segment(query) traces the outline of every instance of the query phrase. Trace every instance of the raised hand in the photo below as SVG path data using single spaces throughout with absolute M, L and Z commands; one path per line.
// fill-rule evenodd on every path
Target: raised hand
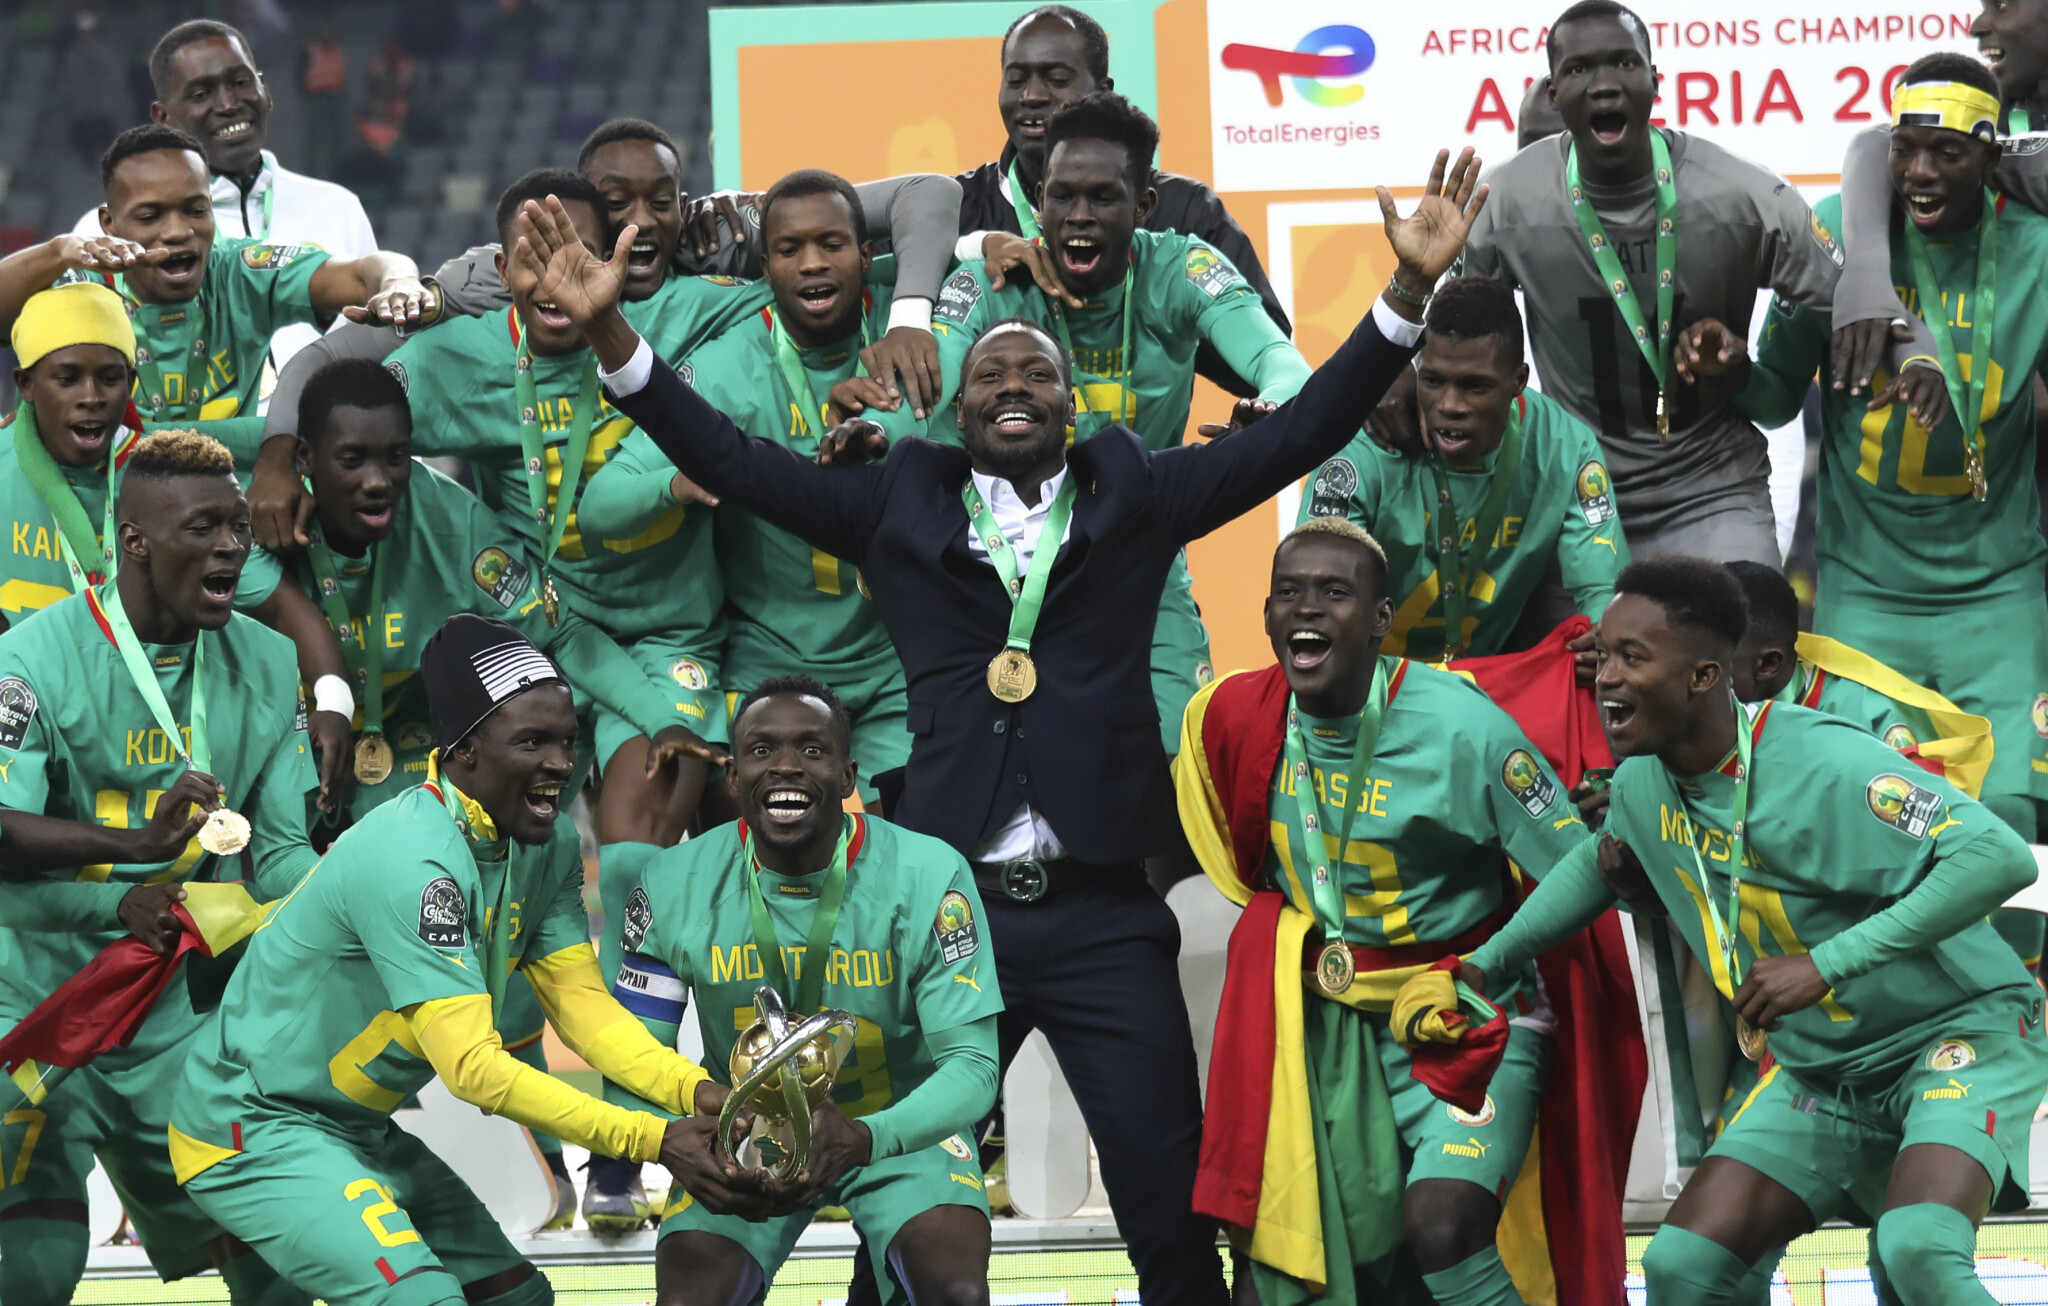
M 170 860 L 181 855 L 204 823 L 207 813 L 221 806 L 222 787 L 214 776 L 194 768 L 181 774 L 159 798 L 148 823 L 136 832 L 138 839 L 136 862 L 144 864 Z
M 873 408 L 894 413 L 901 408 L 901 399 L 892 388 L 873 376 L 856 375 L 835 384 L 828 397 L 826 419 L 829 425 L 838 426 Z
M 1697 384 L 1699 377 L 1726 378 L 1731 389 L 1739 390 L 1746 387 L 1750 366 L 1747 342 L 1718 319 L 1706 318 L 1695 322 L 1679 333 L 1672 346 L 1672 363 L 1679 376 L 1689 384 Z
M 749 223 L 744 209 L 757 211 L 760 193 L 721 191 L 709 195 L 684 199 L 683 239 L 700 258 L 713 254 L 722 246 L 722 237 L 719 229 L 721 220 L 729 230 L 734 244 L 745 244 Z
M 991 231 L 983 238 L 983 257 L 992 290 L 1002 290 L 1008 282 L 1010 273 L 1020 271 L 1030 278 L 1043 293 L 1078 309 L 1086 302 L 1068 290 L 1060 278 L 1052 252 L 1043 245 L 1008 232 Z
M 626 278 L 629 251 L 638 234 L 637 225 L 629 224 L 620 231 L 610 258 L 603 261 L 584 246 L 560 198 L 550 195 L 544 204 L 528 199 L 515 220 L 516 239 L 513 254 L 513 274 L 531 299 L 551 301 L 580 328 L 618 305 Z
M 1491 189 L 1477 183 L 1482 161 L 1466 146 L 1451 165 L 1449 150 L 1438 151 L 1424 194 L 1412 215 L 1400 218 L 1391 193 L 1385 186 L 1376 188 L 1387 239 L 1396 254 L 1408 289 L 1429 290 L 1455 261 Z
M 1250 426 L 1275 411 L 1277 404 L 1256 398 L 1243 398 L 1234 403 L 1229 420 L 1225 423 L 1203 423 L 1198 428 L 1198 434 L 1204 438 L 1213 439 Z
M 829 428 L 820 439 L 817 463 L 821 466 L 858 466 L 879 461 L 886 455 L 890 442 L 879 426 L 869 421 L 848 420 Z
M 645 778 L 653 780 L 664 767 L 686 758 L 693 758 L 712 766 L 729 767 L 732 761 L 730 753 L 718 745 L 706 741 L 685 727 L 678 724 L 665 727 L 652 738 L 648 752 Z
M 57 239 L 57 255 L 65 271 L 109 272 L 123 270 L 140 264 L 153 265 L 163 263 L 172 254 L 168 248 L 149 249 L 135 242 L 111 235 L 88 235 L 68 234 Z

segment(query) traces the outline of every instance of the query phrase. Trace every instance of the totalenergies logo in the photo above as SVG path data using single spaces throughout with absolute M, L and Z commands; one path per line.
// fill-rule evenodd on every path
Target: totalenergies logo
M 1309 32 L 1292 51 L 1239 43 L 1228 44 L 1221 52 L 1221 62 L 1226 69 L 1251 72 L 1259 78 L 1268 104 L 1277 108 L 1283 101 L 1281 77 L 1290 78 L 1298 94 L 1309 103 L 1323 107 L 1338 107 L 1359 101 L 1365 89 L 1356 83 L 1334 84 L 1328 79 L 1351 78 L 1368 70 L 1375 58 L 1374 40 L 1362 28 L 1346 25 L 1328 25 Z

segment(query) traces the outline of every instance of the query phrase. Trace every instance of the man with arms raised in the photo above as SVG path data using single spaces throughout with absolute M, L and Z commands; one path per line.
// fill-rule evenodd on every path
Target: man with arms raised
M 0 1018 L 13 1025 L 126 931 L 164 952 L 180 926 L 170 907 L 185 896 L 182 882 L 238 878 L 245 846 L 259 899 L 286 895 L 316 861 L 306 835 L 307 795 L 315 786 L 290 642 L 233 610 L 236 587 L 249 550 L 247 510 L 226 448 L 200 435 L 172 430 L 144 437 L 127 461 L 117 509 L 120 566 L 115 578 L 36 612 L 0 638 L 0 858 Z M 169 1280 L 220 1267 L 237 1302 L 270 1301 L 277 1284 L 264 1263 L 178 1192 L 164 1146 L 171 1087 L 203 1024 L 185 982 L 171 984 L 128 1046 L 104 1054 L 0 1125 L 0 1145 L 15 1167 L 0 1197 L 0 1294 L 9 1306 L 53 1306 L 70 1301 L 88 1253 L 87 1177 L 98 1158 L 159 1275 Z
M 961 175 L 960 232 L 966 237 L 996 230 L 1036 241 L 1043 233 L 1042 194 L 1052 143 L 1047 133 L 1051 119 L 1063 106 L 1095 93 L 1113 91 L 1107 34 L 1095 19 L 1065 4 L 1034 7 L 1011 24 L 1002 42 L 1002 77 L 997 106 L 1008 140 L 999 158 Z M 1251 242 L 1211 188 L 1196 179 L 1153 169 L 1148 160 L 1140 188 L 1157 196 L 1141 220 L 1147 231 L 1182 233 L 1199 239 L 1226 258 L 1252 289 L 1283 338 L 1292 330 Z M 1264 387 L 1220 355 L 1211 341 L 1201 342 L 1195 365 L 1202 375 L 1240 398 L 1258 394 Z M 982 241 L 964 239 L 958 256 L 967 261 L 983 257 Z
M 1175 770 L 1183 826 L 1220 891 L 1249 912 L 1233 942 L 1227 989 L 1254 994 L 1244 1006 L 1284 1011 L 1278 1036 L 1243 1059 L 1255 1067 L 1284 1057 L 1304 1069 L 1324 1124 L 1309 1157 L 1282 1156 L 1288 1139 L 1266 1139 L 1268 1164 L 1306 1164 L 1317 1177 L 1324 1254 L 1319 1261 L 1266 1223 L 1277 1215 L 1256 1174 L 1243 1186 L 1210 1165 L 1221 1149 L 1206 1147 L 1197 1209 L 1252 1231 L 1248 1249 L 1260 1300 L 1274 1306 L 1303 1299 L 1302 1279 L 1323 1284 L 1330 1300 L 1366 1300 L 1373 1278 L 1358 1271 L 1406 1242 L 1436 1302 L 1449 1306 L 1520 1302 L 1495 1244 L 1504 1198 L 1523 1166 L 1552 1054 L 1548 1009 L 1531 966 L 1501 980 L 1491 997 L 1522 1016 L 1508 1030 L 1504 1056 L 1481 1110 L 1449 1110 L 1419 1078 L 1389 1011 L 1402 978 L 1444 951 L 1467 952 L 1505 920 L 1516 891 L 1502 860 L 1545 871 L 1589 837 L 1553 773 L 1511 718 L 1468 681 L 1381 651 L 1397 617 L 1387 589 L 1387 560 L 1370 534 L 1342 516 L 1314 516 L 1290 533 L 1275 552 L 1264 625 L 1279 664 L 1262 672 L 1231 674 L 1190 702 Z M 1311 959 L 1312 982 L 1276 994 L 1273 956 Z M 1237 960 L 1251 930 L 1276 950 L 1251 966 Z M 1217 1031 L 1219 1059 L 1239 1050 L 1226 1016 Z M 1265 832 L 1255 850 L 1233 838 L 1248 827 Z M 1212 1100 L 1234 1070 L 1212 1074 Z M 1229 1200 L 1249 1187 L 1251 1203 Z
M 1466 276 L 1444 284 L 1429 307 L 1422 350 L 1414 363 L 1415 393 L 1426 442 L 1420 454 L 1392 453 L 1364 435 L 1319 469 L 1302 501 L 1299 520 L 1337 516 L 1360 523 L 1382 547 L 1395 607 L 1386 647 L 1390 654 L 1435 662 L 1501 653 L 1554 563 L 1579 612 L 1596 621 L 1628 556 L 1610 480 L 1595 436 L 1554 401 L 1526 387 L 1529 369 L 1522 361 L 1522 325 L 1512 292 L 1495 280 Z
M 362 257 L 378 250 L 371 225 L 359 199 L 345 187 L 284 168 L 265 145 L 274 102 L 245 36 L 235 28 L 210 19 L 194 19 L 176 25 L 157 42 L 148 64 L 156 99 L 149 109 L 152 121 L 189 133 L 204 150 L 216 218 L 225 236 L 283 245 L 313 246 L 343 260 Z M 271 339 L 271 362 L 277 369 L 320 333 L 311 323 L 282 325 Z M 73 234 L 91 239 L 102 232 L 98 212 L 87 212 L 76 223 Z
M 1921 1306 L 1993 1302 L 1975 1276 L 1976 1221 L 2026 1203 L 2030 1119 L 2048 1083 L 2040 990 L 1983 918 L 2036 874 L 2024 843 L 1996 817 L 1942 779 L 1920 772 L 1859 726 L 1788 704 L 1737 705 L 1728 672 L 1746 625 L 1741 589 L 1726 571 L 1696 559 L 1668 558 L 1633 564 L 1599 625 L 1599 701 L 1619 765 L 1602 840 L 1583 845 L 1550 873 L 1505 929 L 1471 956 L 1462 974 L 1481 987 L 1589 923 L 1625 885 L 1638 910 L 1663 910 L 1733 1007 L 1739 1041 L 1750 1057 L 1774 1060 L 1689 1180 L 1643 1258 L 1651 1298 L 1668 1306 L 1758 1300 L 1777 1249 L 1832 1217 L 1875 1223 L 1869 1262 L 1881 1298 Z
M 1489 178 L 1500 198 L 1476 229 L 1461 271 L 1498 278 L 1523 290 L 1536 362 L 1547 392 L 1598 434 L 1605 448 L 1631 549 L 1639 557 L 1668 551 L 1778 563 L 1765 441 L 1714 379 L 1682 385 L 1670 362 L 1675 334 L 1693 319 L 1715 317 L 1745 332 L 1759 287 L 1825 312 L 1839 272 L 1839 250 L 1813 227 L 1810 210 L 1789 183 L 1697 136 L 1649 125 L 1658 85 L 1647 26 L 1615 0 L 1579 0 L 1550 28 L 1551 97 L 1568 130 L 1519 153 Z
M 725 1096 L 694 1064 L 658 1044 L 606 993 L 592 952 L 575 828 L 560 819 L 562 792 L 574 769 L 577 723 L 569 687 L 546 656 L 505 624 L 463 613 L 443 624 L 421 656 L 436 751 L 426 779 L 353 826 L 253 937 L 219 1008 L 184 1061 L 169 1109 L 169 1158 L 186 1195 L 259 1252 L 294 1286 L 335 1306 L 404 1303 L 426 1306 L 544 1306 L 554 1299 L 546 1278 L 517 1252 L 478 1198 L 432 1151 L 392 1121 L 392 1111 L 436 1076 L 461 1100 L 583 1146 L 668 1165 L 700 1200 L 719 1201 L 725 1171 L 711 1152 L 712 1118 Z M 503 1050 L 493 1021 L 516 970 L 530 980 L 556 1030 L 593 1065 L 686 1121 L 613 1107 L 514 1060 Z
M 1066 352 L 1045 328 L 1023 320 L 999 323 L 968 353 L 959 411 L 966 449 L 908 440 L 883 466 L 826 469 L 775 443 L 749 438 L 665 367 L 615 308 L 630 230 L 602 264 L 576 239 L 567 211 L 554 199 L 523 214 L 518 257 L 594 343 L 618 401 L 691 480 L 861 569 L 907 671 L 913 744 L 899 820 L 968 854 L 988 901 L 990 939 L 1010 1005 L 999 1024 L 1005 1062 L 1035 1027 L 1052 1041 L 1102 1154 L 1104 1181 L 1149 1300 L 1222 1303 L 1225 1293 L 1210 1226 L 1190 1209 L 1200 1118 L 1171 914 L 1143 880 L 1140 862 L 1178 841 L 1148 667 L 1159 592 L 1184 543 L 1253 508 L 1342 446 L 1413 349 L 1421 301 L 1450 262 L 1481 203 L 1469 150 L 1452 170 L 1441 153 L 1416 215 L 1402 221 L 1380 191 L 1402 293 L 1388 294 L 1292 403 L 1266 419 L 1259 436 L 1148 452 L 1133 431 L 1115 428 L 1068 448 L 1074 403 Z M 879 434 L 864 424 L 835 437 L 854 454 L 874 454 Z
M 621 933 L 626 954 L 614 993 L 671 1045 L 692 997 L 713 1078 L 722 1081 L 738 1031 L 754 1021 L 754 991 L 763 981 L 778 990 L 794 1022 L 827 1007 L 851 1012 L 860 1032 L 830 1096 L 814 1114 L 810 1164 L 773 1219 L 752 1223 L 684 1198 L 667 1209 L 657 1243 L 657 1300 L 664 1306 L 743 1306 L 762 1297 L 819 1206 L 845 1205 L 872 1252 L 876 1281 L 901 1283 L 910 1303 L 986 1304 L 990 1233 L 981 1172 L 968 1138 L 996 1098 L 1000 991 L 982 937 L 983 908 L 967 862 L 945 842 L 841 809 L 857 785 L 851 721 L 833 691 L 807 676 L 766 679 L 742 698 L 733 717 L 734 757 L 728 780 L 742 818 L 654 857 L 613 932 Z

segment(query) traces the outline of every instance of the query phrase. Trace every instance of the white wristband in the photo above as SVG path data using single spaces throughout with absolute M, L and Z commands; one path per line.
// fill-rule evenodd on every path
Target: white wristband
M 913 296 L 895 299 L 892 303 L 887 325 L 888 331 L 906 327 L 930 332 L 933 307 L 933 301 L 929 298 Z
M 313 687 L 313 706 L 315 711 L 334 712 L 352 720 L 356 705 L 351 689 L 342 677 L 331 674 L 319 676 Z

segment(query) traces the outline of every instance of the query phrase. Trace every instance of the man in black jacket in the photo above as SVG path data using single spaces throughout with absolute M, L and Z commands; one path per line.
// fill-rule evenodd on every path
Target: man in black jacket
M 1455 256 L 1486 198 L 1469 148 L 1451 168 L 1441 153 L 1414 216 L 1400 219 L 1385 188 L 1378 193 L 1399 270 L 1366 319 L 1293 400 L 1249 427 L 1207 444 L 1150 452 L 1120 426 L 1068 448 L 1072 403 L 1065 350 L 1039 325 L 1013 320 L 992 326 L 966 360 L 958 409 L 965 450 L 909 438 L 881 465 L 826 469 L 774 443 L 746 437 L 655 356 L 616 310 L 633 229 L 622 232 L 609 264 L 583 249 L 558 201 L 526 206 L 515 253 L 596 349 L 610 396 L 694 482 L 860 568 L 907 670 L 913 748 L 898 823 L 945 840 L 973 860 L 1008 1008 L 998 1025 L 1004 1067 L 1033 1028 L 1044 1030 L 1096 1141 L 1104 1181 L 1147 1302 L 1221 1304 L 1227 1299 L 1211 1226 L 1190 1211 L 1201 1127 L 1195 1060 L 1175 964 L 1180 936 L 1169 908 L 1146 886 L 1139 862 L 1175 841 L 1175 807 L 1148 680 L 1152 626 L 1168 567 L 1181 547 L 1259 505 L 1342 447 L 1414 351 L 1427 294 Z M 874 457 L 882 440 L 865 422 L 827 433 L 830 454 Z
M 1034 239 L 1040 234 L 1034 213 L 1047 159 L 1046 127 L 1057 109 L 1092 92 L 1113 90 L 1107 33 L 1095 19 L 1065 5 L 1053 4 L 1031 9 L 1008 28 L 1002 46 L 1002 78 L 997 103 L 1008 141 L 999 158 L 961 175 L 960 233 L 1004 231 Z M 1199 237 L 1225 255 L 1258 294 L 1266 310 L 1285 335 L 1292 329 L 1250 240 L 1211 188 L 1195 178 L 1154 170 L 1148 183 L 1157 199 L 1143 227 Z M 1236 373 L 1206 342 L 1197 350 L 1198 373 L 1238 397 L 1256 396 L 1258 387 Z M 982 257 L 979 247 L 962 257 Z

